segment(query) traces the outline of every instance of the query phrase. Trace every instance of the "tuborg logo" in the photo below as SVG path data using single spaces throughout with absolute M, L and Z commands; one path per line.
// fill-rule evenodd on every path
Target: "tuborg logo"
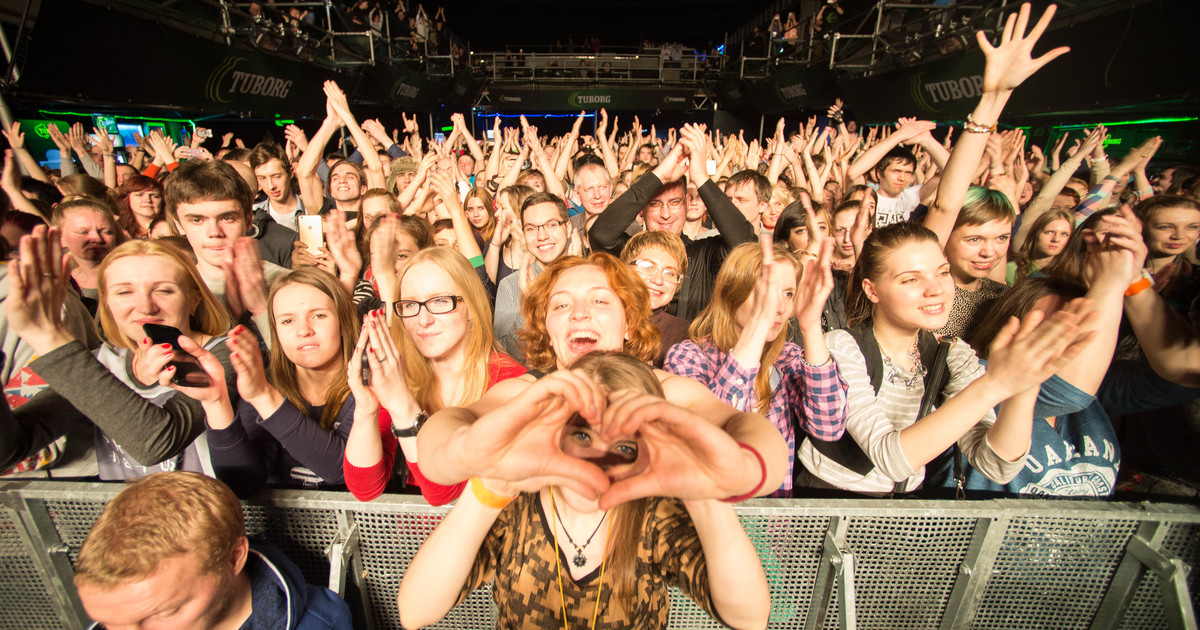
M 392 99 L 411 99 L 415 100 L 421 90 L 421 88 L 417 86 L 412 86 L 405 83 L 403 78 L 395 83 L 392 90 Z
M 807 91 L 802 83 L 798 83 L 791 85 L 779 87 L 778 91 L 782 99 L 782 100 L 789 101 L 808 95 Z
M 581 94 L 578 92 L 572 92 L 568 98 L 568 104 L 572 107 L 577 107 L 589 105 L 607 105 L 612 103 L 612 96 L 608 94 Z
M 210 73 L 206 86 L 206 95 L 210 100 L 220 103 L 230 103 L 232 99 L 225 97 L 236 94 L 245 94 L 283 99 L 288 96 L 293 81 L 274 77 L 233 70 L 236 66 L 246 59 L 239 57 L 228 57 Z
M 925 73 L 918 73 L 911 80 L 911 88 L 914 102 L 924 110 L 932 112 L 939 112 L 945 109 L 942 105 L 950 101 L 977 98 L 982 92 L 982 75 L 972 75 L 959 78 L 926 83 L 923 78 Z

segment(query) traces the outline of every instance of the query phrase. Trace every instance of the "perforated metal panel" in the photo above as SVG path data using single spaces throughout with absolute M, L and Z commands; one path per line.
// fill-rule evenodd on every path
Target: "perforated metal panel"
M 1074 518 L 1018 517 L 1012 519 L 976 616 L 973 628 L 1088 628 L 1130 538 L 1137 526 L 1137 521 Z
M 844 546 L 855 558 L 855 599 L 859 628 L 937 628 L 945 613 L 978 520 L 984 518 L 1005 524 L 996 530 L 994 565 L 972 621 L 979 628 L 1084 628 L 1090 623 L 1131 536 L 1142 522 L 1162 522 L 1169 528 L 1162 548 L 1193 566 L 1200 564 L 1200 511 L 1193 507 L 1033 501 L 960 502 L 865 501 L 756 501 L 739 508 L 739 517 L 759 553 L 772 592 L 771 628 L 802 628 L 807 618 L 831 516 L 838 516 L 846 525 Z M 379 628 L 399 628 L 396 591 L 409 562 L 448 508 L 427 506 L 414 497 L 386 496 L 370 503 L 358 503 L 343 493 L 276 491 L 246 505 L 248 531 L 280 546 L 298 564 L 311 584 L 326 584 L 328 577 L 327 549 L 337 536 L 339 517 L 358 526 L 366 600 Z M 61 628 L 53 600 L 37 569 L 46 550 L 27 548 L 13 510 L 0 507 L 0 628 Z M 121 486 L 40 482 L 25 486 L 0 484 L 0 498 L 15 509 L 25 509 L 19 499 L 44 500 L 52 524 L 49 538 L 60 536 L 72 561 L 95 518 Z M 1123 628 L 1135 629 L 1167 627 L 1157 576 L 1147 571 L 1124 618 Z M 435 627 L 461 629 L 494 627 L 495 612 L 488 587 L 475 592 Z M 686 597 L 672 591 L 672 628 L 715 628 L 721 627 Z M 826 603 L 825 628 L 838 627 L 837 586 Z M 356 612 L 356 627 L 364 627 L 363 605 L 351 590 L 350 605 Z M 1198 575 L 1194 570 L 1189 581 L 1194 593 Z
M 49 594 L 50 587 L 43 581 L 30 554 L 31 550 L 22 541 L 16 522 L 17 515 L 12 509 L 0 507 L 0 573 L 3 577 L 0 581 L 0 630 L 58 629 L 63 627 Z
M 440 522 L 447 509 L 415 505 L 402 512 L 369 513 L 358 511 L 355 519 L 360 529 L 362 555 L 369 597 L 378 625 L 382 628 L 401 628 L 396 602 L 399 584 L 408 565 L 424 540 Z M 455 608 L 438 624 L 430 627 L 451 629 L 462 628 L 491 628 L 495 626 L 496 611 L 489 588 L 475 590 L 465 601 Z
M 937 627 L 940 620 L 974 529 L 975 519 L 929 517 L 898 519 L 892 518 L 851 518 L 846 541 L 855 558 L 855 582 L 859 628 L 901 629 Z M 837 627 L 835 611 L 826 618 L 826 627 Z M 836 609 L 836 596 L 830 606 Z

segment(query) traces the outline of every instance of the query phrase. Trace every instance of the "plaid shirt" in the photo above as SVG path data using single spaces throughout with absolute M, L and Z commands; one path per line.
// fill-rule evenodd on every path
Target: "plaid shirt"
M 802 349 L 796 344 L 786 343 L 774 365 L 781 378 L 773 391 L 767 417 L 783 435 L 789 447 L 789 471 L 782 486 L 770 496 L 791 496 L 797 428 L 817 439 L 828 441 L 838 440 L 844 433 L 846 421 L 846 384 L 840 376 L 836 363 L 832 359 L 820 367 L 810 366 L 802 360 Z M 686 340 L 673 346 L 668 353 L 664 367 L 669 372 L 694 379 L 708 387 L 717 397 L 741 411 L 752 411 L 758 406 L 754 383 L 761 366 L 744 367 L 730 354 L 707 342 L 702 345 Z

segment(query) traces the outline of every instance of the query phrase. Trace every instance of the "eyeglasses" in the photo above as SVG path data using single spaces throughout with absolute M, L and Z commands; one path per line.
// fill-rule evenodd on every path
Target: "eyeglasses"
M 682 279 L 684 275 L 672 269 L 661 267 L 652 261 L 644 260 L 635 260 L 630 263 L 635 269 L 639 273 L 645 276 L 653 276 L 660 273 L 664 281 L 673 284 L 678 284 Z
M 393 303 L 393 309 L 396 315 L 403 318 L 410 318 L 418 315 L 422 306 L 430 315 L 437 315 L 449 313 L 456 309 L 460 300 L 465 299 L 461 296 L 444 295 L 432 297 L 425 301 L 401 300 Z
M 552 220 L 540 225 L 525 225 L 523 229 L 524 233 L 529 236 L 532 236 L 544 230 L 553 230 L 566 224 L 566 221 L 556 220 Z
M 685 200 L 681 198 L 674 198 L 666 201 L 665 205 L 674 210 L 684 208 Z M 661 200 L 652 200 L 646 204 L 646 208 L 655 211 L 660 211 L 663 207 L 665 203 Z

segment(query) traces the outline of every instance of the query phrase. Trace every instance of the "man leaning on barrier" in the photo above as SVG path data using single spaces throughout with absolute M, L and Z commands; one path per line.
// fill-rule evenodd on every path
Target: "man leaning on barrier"
M 337 595 L 327 589 L 305 584 L 299 569 L 274 546 L 246 539 L 242 508 L 232 491 L 219 481 L 190 472 L 168 472 L 151 475 L 130 485 L 108 504 L 80 549 L 74 581 L 81 601 L 98 628 L 154 627 L 159 628 L 276 628 L 290 630 L 351 629 L 351 610 Z

